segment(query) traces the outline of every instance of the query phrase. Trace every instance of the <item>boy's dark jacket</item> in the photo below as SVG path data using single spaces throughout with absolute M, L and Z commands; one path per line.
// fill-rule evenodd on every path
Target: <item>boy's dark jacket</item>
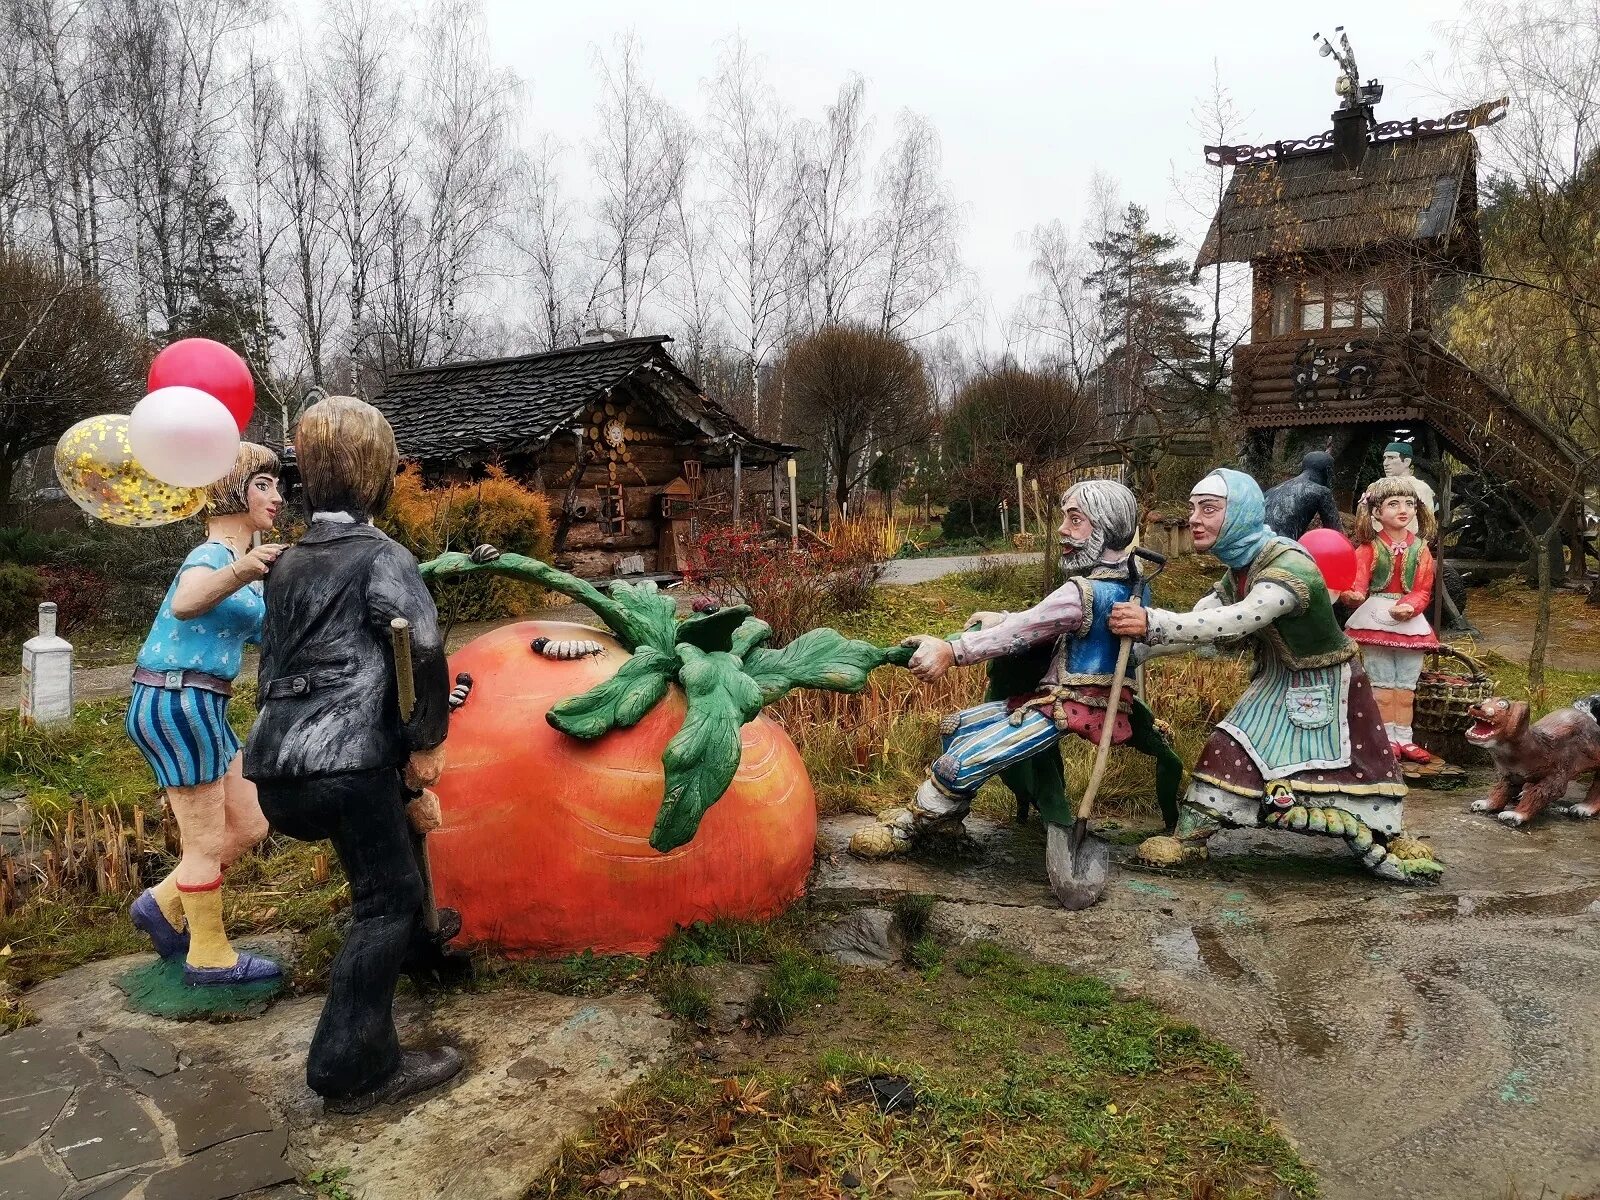
M 299 778 L 402 766 L 413 751 L 432 749 L 445 740 L 448 716 L 448 673 L 436 609 L 412 554 L 370 524 L 314 521 L 309 531 L 277 559 L 265 581 L 266 611 L 259 676 L 259 712 L 245 747 L 244 774 L 256 780 Z M 410 621 L 416 704 L 409 722 L 399 718 L 390 628 L 394 616 Z

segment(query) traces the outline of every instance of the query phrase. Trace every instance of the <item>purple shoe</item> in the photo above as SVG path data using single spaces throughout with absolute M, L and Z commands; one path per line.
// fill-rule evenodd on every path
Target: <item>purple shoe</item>
M 190 939 L 187 931 L 181 932 L 171 925 L 150 890 L 146 889 L 132 904 L 129 911 L 133 925 L 150 937 L 159 956 L 165 959 L 185 955 L 189 947 Z
M 281 967 L 271 960 L 241 951 L 234 966 L 225 968 L 202 968 L 185 965 L 184 982 L 189 987 L 247 985 L 268 982 L 281 978 Z

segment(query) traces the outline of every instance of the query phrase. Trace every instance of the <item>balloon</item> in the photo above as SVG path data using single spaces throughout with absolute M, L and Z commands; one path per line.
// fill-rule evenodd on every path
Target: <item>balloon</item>
M 1341 531 L 1326 528 L 1308 530 L 1299 540 L 1316 563 L 1330 592 L 1337 594 L 1350 589 L 1355 580 L 1357 565 L 1355 550 L 1350 542 Z
M 241 439 L 231 413 L 212 396 L 193 387 L 169 386 L 150 393 L 135 406 L 129 418 L 128 437 L 135 458 L 156 478 L 178 487 L 200 487 L 226 476 L 234 467 Z
M 71 427 L 58 441 L 54 461 L 57 477 L 70 498 L 88 514 L 115 525 L 138 528 L 158 527 L 195 515 L 206 505 L 205 489 L 173 487 L 154 478 L 136 460 L 129 445 L 127 415 L 113 414 L 88 418 Z
M 233 417 L 238 431 L 242 434 L 251 419 L 255 401 L 255 390 L 248 365 L 240 355 L 221 343 L 206 338 L 187 338 L 173 343 L 161 351 L 152 362 L 148 376 L 148 392 L 154 392 L 172 386 L 190 387 L 204 392 L 220 401 Z

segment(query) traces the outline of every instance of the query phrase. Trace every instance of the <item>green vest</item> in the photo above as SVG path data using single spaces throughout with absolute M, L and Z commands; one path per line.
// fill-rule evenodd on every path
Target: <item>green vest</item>
M 1269 544 L 1248 568 L 1244 591 L 1245 596 L 1259 582 L 1270 581 L 1284 586 L 1296 596 L 1296 608 L 1255 635 L 1257 651 L 1270 653 L 1292 670 L 1329 666 L 1352 659 L 1358 651 L 1354 642 L 1346 636 L 1333 609 L 1331 598 L 1317 564 L 1299 547 L 1276 542 Z M 1241 598 L 1231 571 L 1216 586 L 1215 591 L 1224 604 L 1234 604 Z
M 1419 536 L 1407 546 L 1401 561 L 1401 579 L 1397 583 L 1391 579 L 1395 556 L 1389 546 L 1380 539 L 1374 539 L 1373 546 L 1374 550 L 1373 569 L 1368 591 L 1372 594 L 1408 594 L 1414 587 L 1423 548 L 1425 544 Z

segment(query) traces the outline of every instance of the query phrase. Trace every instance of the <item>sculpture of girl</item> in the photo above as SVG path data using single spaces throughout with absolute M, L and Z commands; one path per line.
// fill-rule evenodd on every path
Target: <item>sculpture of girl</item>
M 251 548 L 254 535 L 272 529 L 281 506 L 278 457 L 266 447 L 244 442 L 231 474 L 209 486 L 207 539 L 188 554 L 166 594 L 137 659 L 126 723 L 127 732 L 149 763 L 177 821 L 181 842 L 180 862 L 168 876 L 139 896 L 130 910 L 134 925 L 149 935 L 162 958 L 185 954 L 185 982 L 193 987 L 263 982 L 282 974 L 276 962 L 233 950 L 222 923 L 222 870 L 269 832 L 253 784 L 242 775 L 241 743 L 227 721 L 227 704 L 248 643 L 259 643 L 265 609 L 261 582 L 284 546 L 272 542 Z
M 1440 645 L 1425 615 L 1432 593 L 1436 565 L 1426 540 L 1434 534 L 1435 517 L 1407 476 L 1390 476 L 1375 481 L 1364 493 L 1358 505 L 1353 538 L 1356 544 L 1357 574 L 1351 589 L 1340 598 L 1357 608 L 1345 625 L 1347 635 L 1361 645 L 1363 658 L 1388 735 L 1397 757 L 1406 762 L 1430 762 L 1430 753 L 1412 742 L 1413 704 L 1425 653 Z

